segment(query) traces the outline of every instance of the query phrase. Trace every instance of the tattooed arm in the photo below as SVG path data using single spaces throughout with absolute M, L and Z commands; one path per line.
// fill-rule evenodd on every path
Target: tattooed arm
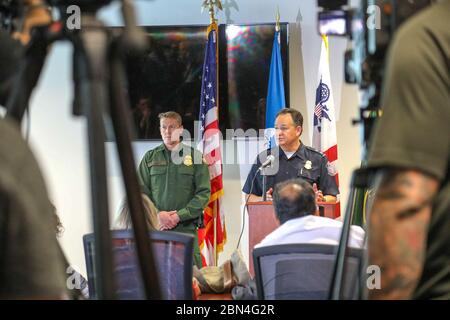
M 369 231 L 369 265 L 378 265 L 381 269 L 381 289 L 370 290 L 369 299 L 410 299 L 421 275 L 424 262 L 428 227 L 431 215 L 432 201 L 437 191 L 439 184 L 438 180 L 420 171 L 401 169 L 388 169 L 383 171 L 380 185 L 377 190 L 370 218 Z

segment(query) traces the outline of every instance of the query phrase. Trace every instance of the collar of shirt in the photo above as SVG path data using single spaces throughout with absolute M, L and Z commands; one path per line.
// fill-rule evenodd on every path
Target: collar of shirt
M 300 145 L 299 147 L 290 158 L 288 158 L 285 152 L 280 148 L 279 147 L 280 152 L 280 156 L 283 155 L 287 160 L 291 159 L 296 156 L 302 160 L 303 160 L 307 159 L 306 154 L 306 149 L 303 143 L 300 140 Z
M 155 148 L 154 150 L 158 152 L 163 152 L 164 156 L 168 162 L 171 158 L 171 156 L 173 152 L 180 152 L 180 154 L 179 154 L 182 158 L 183 154 L 183 151 L 189 147 L 181 142 L 180 143 L 179 145 L 178 145 L 176 150 L 168 150 L 164 143 Z
M 316 216 L 312 215 L 307 215 L 299 218 L 291 219 L 285 222 L 282 226 L 287 229 L 291 228 L 291 226 L 295 226 L 296 229 L 298 226 L 302 226 L 302 229 L 311 230 L 320 228 L 325 227 L 341 227 L 343 222 L 325 217 Z
M 256 247 L 286 243 L 317 243 L 337 245 L 339 242 L 341 229 L 343 224 L 341 221 L 329 218 L 310 215 L 305 216 L 289 220 L 284 223 L 263 239 Z M 364 230 L 358 226 L 352 226 L 351 229 L 350 246 L 355 247 L 362 247 L 364 240 Z

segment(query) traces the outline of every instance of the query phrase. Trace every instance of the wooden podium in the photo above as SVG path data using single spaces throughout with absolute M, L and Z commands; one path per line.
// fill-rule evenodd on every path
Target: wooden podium
M 278 220 L 276 218 L 273 205 L 271 201 L 249 202 L 247 207 L 249 226 L 249 246 L 248 244 L 249 252 L 249 270 L 252 276 L 254 276 L 253 259 L 252 253 L 255 245 L 261 241 L 270 233 L 279 226 Z M 319 202 L 318 205 L 320 209 L 317 215 L 322 215 L 333 219 L 337 218 L 336 213 L 336 203 L 325 203 Z

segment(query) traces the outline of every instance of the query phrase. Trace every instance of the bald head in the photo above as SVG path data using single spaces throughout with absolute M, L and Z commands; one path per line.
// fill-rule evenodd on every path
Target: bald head
M 316 212 L 315 194 L 310 184 L 302 179 L 291 179 L 276 185 L 273 196 L 276 215 L 281 224 L 291 219 L 293 219 L 307 215 L 312 215 Z

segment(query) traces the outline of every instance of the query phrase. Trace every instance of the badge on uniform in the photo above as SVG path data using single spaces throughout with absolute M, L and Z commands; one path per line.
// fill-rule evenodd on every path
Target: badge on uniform
M 187 166 L 191 166 L 193 165 L 193 161 L 191 156 L 189 155 L 187 155 L 184 157 L 183 164 Z
M 304 168 L 308 170 L 311 170 L 312 168 L 312 162 L 309 160 L 308 159 L 305 163 Z

